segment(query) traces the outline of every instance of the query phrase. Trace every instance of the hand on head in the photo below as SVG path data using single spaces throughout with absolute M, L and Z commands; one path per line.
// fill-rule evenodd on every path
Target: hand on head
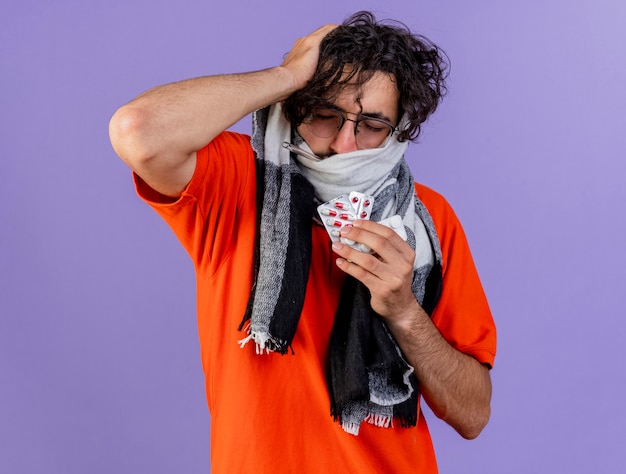
M 339 25 L 330 24 L 321 27 L 308 35 L 297 40 L 291 50 L 284 59 L 281 66 L 292 73 L 294 84 L 297 89 L 303 88 L 313 76 L 317 67 L 319 56 L 319 47 L 321 42 L 326 36 L 330 32 Z

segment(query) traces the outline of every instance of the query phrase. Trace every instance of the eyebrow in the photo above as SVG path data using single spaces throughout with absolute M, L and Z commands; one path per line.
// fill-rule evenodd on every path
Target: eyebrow
M 326 107 L 341 111 L 343 113 L 348 113 L 362 117 L 366 117 L 380 119 L 385 121 L 392 125 L 393 125 L 393 121 L 389 117 L 384 114 L 380 112 L 363 112 L 355 113 L 347 111 L 341 108 L 330 102 L 325 102 L 321 107 Z
M 365 112 L 358 115 L 362 116 L 380 119 L 390 123 L 391 124 L 393 124 L 392 120 L 389 117 L 382 113 L 378 112 L 374 112 L 368 113 Z

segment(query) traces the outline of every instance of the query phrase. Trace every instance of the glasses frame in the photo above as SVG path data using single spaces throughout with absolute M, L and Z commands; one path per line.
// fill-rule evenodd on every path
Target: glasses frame
M 327 137 L 320 136 L 314 133 L 312 128 L 310 129 L 313 134 L 319 138 L 328 139 L 336 137 L 339 133 L 347 121 L 354 123 L 354 133 L 355 137 L 358 136 L 360 122 L 368 120 L 372 120 L 386 126 L 390 129 L 390 133 L 382 140 L 381 144 L 399 130 L 396 126 L 385 120 L 380 118 L 361 114 L 350 113 L 356 116 L 356 119 L 350 119 L 345 114 L 350 112 L 345 112 L 339 108 L 326 105 L 328 106 L 320 106 L 314 107 L 312 111 L 304 122 L 308 124 L 314 116 L 314 112 L 317 110 L 329 110 L 334 112 L 341 118 L 341 122 L 337 128 L 336 133 Z

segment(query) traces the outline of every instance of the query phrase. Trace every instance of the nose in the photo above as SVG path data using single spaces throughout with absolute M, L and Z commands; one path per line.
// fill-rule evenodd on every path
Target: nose
M 346 121 L 335 137 L 330 146 L 331 150 L 336 154 L 352 152 L 358 149 L 356 142 L 355 125 L 351 120 L 346 120 Z

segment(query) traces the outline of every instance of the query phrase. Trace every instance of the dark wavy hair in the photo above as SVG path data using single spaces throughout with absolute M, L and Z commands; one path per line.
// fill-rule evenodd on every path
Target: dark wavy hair
M 394 75 L 399 94 L 398 117 L 406 116 L 408 123 L 398 134 L 398 141 L 416 140 L 421 130 L 421 125 L 435 110 L 446 92 L 445 80 L 449 69 L 449 62 L 445 52 L 424 36 L 414 34 L 402 23 L 393 20 L 377 21 L 372 13 L 363 11 L 354 14 L 325 37 L 320 44 L 320 56 L 316 71 L 307 86 L 291 95 L 284 103 L 284 115 L 293 125 L 298 126 L 314 108 L 332 101 L 348 85 L 358 87 L 366 82 L 378 71 Z

